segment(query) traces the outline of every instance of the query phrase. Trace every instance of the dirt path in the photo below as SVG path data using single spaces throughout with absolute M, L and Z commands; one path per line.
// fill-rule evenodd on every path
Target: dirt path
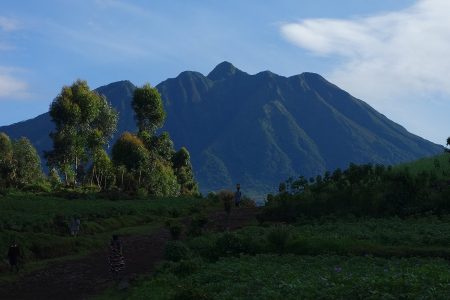
M 54 264 L 51 268 L 47 268 L 26 274 L 14 283 L 6 286 L 0 286 L 0 299 L 4 300 L 29 299 L 57 299 L 72 300 L 87 299 L 91 296 L 99 293 L 113 284 L 110 274 L 107 259 L 109 251 L 105 248 L 80 259 L 70 260 Z M 123 237 L 124 249 L 124 255 L 126 259 L 126 266 L 124 277 L 130 280 L 139 275 L 152 272 L 158 262 L 162 261 L 165 244 L 171 237 L 166 229 L 160 229 L 150 235 Z M 215 212 L 210 214 L 209 218 L 208 229 L 215 230 L 223 230 L 228 227 L 232 229 L 240 228 L 250 221 L 254 220 L 257 209 L 251 208 L 242 208 L 237 210 L 233 210 L 228 221 L 224 212 Z

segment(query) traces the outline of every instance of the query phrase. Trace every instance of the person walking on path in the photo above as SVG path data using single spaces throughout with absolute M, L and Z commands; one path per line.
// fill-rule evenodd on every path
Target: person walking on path
M 21 256 L 19 246 L 15 240 L 13 240 L 9 248 L 8 253 L 8 258 L 10 266 L 10 271 L 12 272 L 15 267 L 17 273 L 19 270 L 19 260 Z
M 71 235 L 76 237 L 77 236 L 80 229 L 81 222 L 79 218 L 72 218 L 71 221 L 69 228 L 70 226 Z
M 119 238 L 118 235 L 113 235 L 110 244 L 110 253 L 109 258 L 110 270 L 112 274 L 113 278 L 116 282 L 119 281 L 120 277 L 120 273 L 125 267 L 125 262 L 123 254 L 123 247 L 122 243 Z
M 239 207 L 241 202 L 241 199 L 242 195 L 240 189 L 240 184 L 237 184 L 236 187 L 236 191 L 234 195 L 235 205 L 237 207 Z

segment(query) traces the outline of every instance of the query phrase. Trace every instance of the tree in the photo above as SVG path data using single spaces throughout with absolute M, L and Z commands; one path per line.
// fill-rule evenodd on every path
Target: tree
M 94 153 L 91 174 L 92 174 L 91 181 L 91 185 L 94 180 L 98 187 L 102 189 L 106 189 L 114 184 L 114 170 L 113 165 L 108 155 L 104 149 L 99 149 Z
M 172 141 L 168 132 L 163 132 L 161 135 L 153 137 L 151 142 L 151 146 L 150 146 L 153 151 L 157 153 L 157 155 L 163 159 L 164 161 L 171 162 L 172 158 L 175 153 L 173 141 Z
M 23 137 L 13 142 L 13 157 L 16 171 L 15 182 L 16 185 L 23 186 L 35 183 L 43 178 L 43 175 L 41 169 L 41 161 L 39 156 L 36 150 L 28 139 Z
M 151 195 L 162 196 L 175 196 L 179 195 L 180 191 L 180 185 L 177 181 L 177 177 L 174 173 L 174 171 L 170 165 L 163 161 L 158 158 L 153 165 L 152 169 L 146 169 L 150 172 L 145 175 L 146 181 L 146 185 L 147 189 Z
M 48 176 L 48 180 L 52 188 L 54 189 L 58 188 L 61 184 L 61 179 L 56 168 L 52 168 L 50 171 Z
M 130 173 L 134 175 L 138 175 L 137 182 L 138 189 L 141 185 L 143 172 L 149 167 L 150 154 L 141 139 L 140 139 L 135 135 L 128 132 L 124 132 L 114 145 L 112 149 L 112 158 L 113 162 L 116 167 L 116 171 L 120 166 L 125 167 L 128 173 Z M 122 168 L 121 180 L 123 186 L 123 179 L 125 175 Z M 131 187 L 132 183 L 129 182 L 128 187 Z
M 450 137 L 448 137 L 447 140 L 447 144 L 445 145 L 450 146 Z M 450 153 L 450 149 L 446 148 L 445 151 L 449 153 Z
M 177 180 L 180 185 L 180 193 L 184 195 L 189 195 L 198 194 L 198 185 L 194 178 L 193 169 L 190 160 L 190 155 L 188 151 L 184 146 L 179 151 L 174 154 L 172 160 L 174 172 L 177 178 Z
M 147 131 L 152 137 L 154 135 L 155 131 L 163 125 L 166 115 L 160 95 L 156 88 L 152 88 L 148 83 L 141 88 L 136 88 L 133 95 L 132 106 L 134 110 L 135 114 L 135 118 L 137 122 L 139 133 Z
M 13 160 L 13 146 L 9 136 L 2 132 L 0 135 L 0 188 L 4 188 L 10 186 L 15 176 L 15 172 Z
M 91 91 L 86 81 L 78 80 L 70 86 L 64 86 L 60 93 L 50 105 L 50 115 L 55 125 L 55 131 L 51 132 L 50 136 L 53 141 L 53 150 L 46 153 L 49 166 L 58 168 L 64 175 L 67 185 L 69 182 L 69 177 L 71 177 L 75 186 L 79 170 L 79 166 L 88 162 L 93 153 L 104 147 L 115 131 L 118 117 L 117 113 L 107 102 L 105 97 L 101 96 L 94 91 Z
M 136 170 L 145 166 L 149 159 L 149 153 L 141 140 L 137 136 L 133 134 L 128 132 L 124 132 L 114 145 L 112 149 L 112 160 L 116 166 L 122 165 L 126 167 L 127 171 Z

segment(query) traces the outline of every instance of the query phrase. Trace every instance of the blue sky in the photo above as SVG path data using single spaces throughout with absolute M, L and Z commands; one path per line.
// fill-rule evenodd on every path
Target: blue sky
M 450 48 L 450 23 L 446 14 L 450 11 L 450 0 L 384 0 L 372 1 L 350 0 L 267 0 L 190 1 L 74 0 L 1 0 L 0 5 L 0 126 L 30 118 L 47 111 L 49 103 L 58 93 L 63 85 L 71 84 L 77 78 L 87 79 L 92 89 L 114 81 L 127 79 L 138 85 L 148 82 L 154 85 L 185 70 L 195 70 L 206 74 L 217 64 L 226 59 L 249 74 L 267 70 L 286 76 L 308 71 L 319 73 L 342 88 L 371 105 L 412 132 L 442 144 L 450 132 L 450 84 L 445 81 L 450 65 L 447 58 Z

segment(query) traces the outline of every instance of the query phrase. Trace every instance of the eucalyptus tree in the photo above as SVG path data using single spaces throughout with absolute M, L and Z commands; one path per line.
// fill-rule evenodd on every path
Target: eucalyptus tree
M 143 87 L 135 89 L 132 102 L 132 106 L 134 110 L 138 129 L 140 133 L 144 132 L 148 132 L 152 136 L 155 134 L 156 130 L 160 128 L 164 123 L 166 116 L 161 97 L 157 89 L 152 87 L 147 82 Z
M 0 134 L 0 188 L 10 187 L 11 183 L 15 176 L 15 172 L 13 160 L 13 146 L 9 136 L 2 132 Z
M 66 184 L 72 183 L 76 186 L 76 180 L 79 170 L 80 165 L 85 164 L 93 158 L 93 154 L 100 149 L 106 146 L 107 142 L 111 139 L 116 129 L 118 114 L 107 101 L 105 97 L 100 95 L 96 91 L 91 91 L 86 81 L 82 80 L 78 80 L 70 86 L 64 86 L 59 94 L 53 101 L 50 106 L 50 115 L 55 125 L 55 130 L 50 133 L 53 143 L 53 149 L 45 154 L 50 167 L 55 167 L 61 171 L 65 178 Z
M 20 187 L 38 182 L 38 181 L 43 179 L 43 174 L 41 168 L 41 161 L 39 156 L 35 148 L 27 138 L 22 137 L 12 143 L 13 149 L 13 158 L 16 172 L 15 177 L 15 184 Z

